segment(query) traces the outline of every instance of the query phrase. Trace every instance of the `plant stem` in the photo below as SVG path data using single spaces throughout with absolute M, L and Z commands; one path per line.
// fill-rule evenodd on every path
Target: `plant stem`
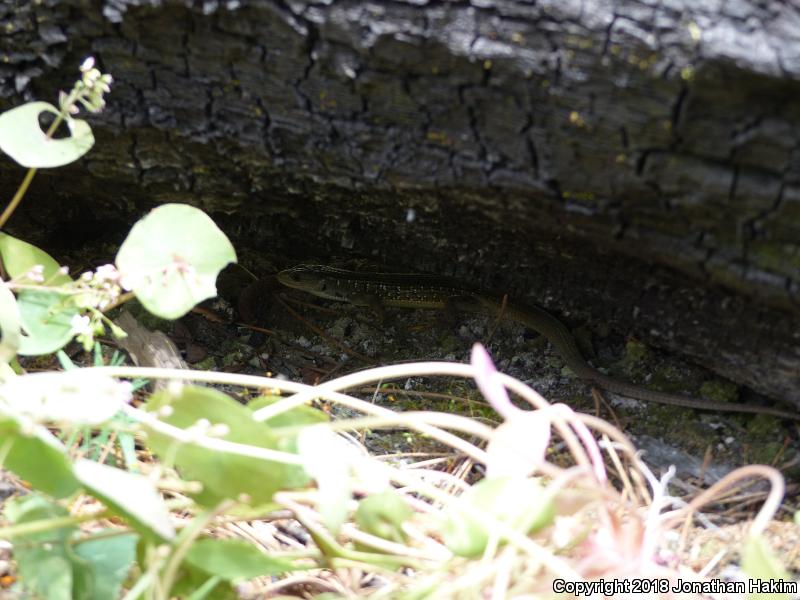
M 60 529 L 66 527 L 75 526 L 88 521 L 104 518 L 112 514 L 107 510 L 101 510 L 101 511 L 79 516 L 65 516 L 22 523 L 5 527 L 0 530 L 0 537 L 6 539 L 17 536 L 30 535 Z
M 19 204 L 24 196 L 37 170 L 36 168 L 30 168 L 17 191 L 9 204 L 0 216 L 0 228 L 3 227 Z
M 127 292 L 122 294 L 114 301 L 103 309 L 102 313 L 106 313 L 110 311 L 124 303 L 134 298 L 135 296 L 134 292 Z

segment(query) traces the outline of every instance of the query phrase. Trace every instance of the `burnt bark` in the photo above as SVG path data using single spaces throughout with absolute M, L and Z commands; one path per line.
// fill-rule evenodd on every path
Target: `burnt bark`
M 175 1 L 171 0 L 18 0 L 0 5 L 0 108 L 6 109 L 26 99 L 51 99 L 77 77 L 75 68 L 88 53 L 116 78 L 107 111 L 92 121 L 98 144 L 79 165 L 40 174 L 13 226 L 28 237 L 62 245 L 83 244 L 87 238 L 119 240 L 135 216 L 159 202 L 190 202 L 212 212 L 236 240 L 289 259 L 354 254 L 419 269 L 458 275 L 498 291 L 511 291 L 579 320 L 603 321 L 693 359 L 759 391 L 800 404 L 800 10 L 790 3 L 749 0 L 598 0 L 344 1 L 311 3 L 294 0 Z M 0 193 L 9 197 L 23 173 L 5 160 L 0 166 Z

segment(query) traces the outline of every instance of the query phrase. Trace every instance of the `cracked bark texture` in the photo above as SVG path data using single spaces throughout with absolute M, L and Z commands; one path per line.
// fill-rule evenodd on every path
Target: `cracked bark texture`
M 40 174 L 12 226 L 28 238 L 54 246 L 121 239 L 133 218 L 156 203 L 190 202 L 212 212 L 239 246 L 246 244 L 290 258 L 317 258 L 354 254 L 417 269 L 452 274 L 547 305 L 574 322 L 599 321 L 684 355 L 758 391 L 800 404 L 800 10 L 791 3 L 750 0 L 473 0 L 321 1 L 277 0 L 183 1 L 167 0 L 11 0 L 0 5 L 0 109 L 31 99 L 51 100 L 77 77 L 76 65 L 89 53 L 116 78 L 106 113 L 91 119 L 98 143 L 79 165 Z M 0 165 L 0 191 L 9 198 L 23 173 L 5 160 Z

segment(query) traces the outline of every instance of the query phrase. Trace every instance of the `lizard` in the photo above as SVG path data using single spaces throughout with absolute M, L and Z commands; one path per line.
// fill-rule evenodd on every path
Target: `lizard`
M 318 297 L 370 308 L 382 318 L 385 308 L 397 308 L 453 310 L 493 316 L 503 315 L 544 336 L 562 356 L 566 364 L 579 378 L 611 392 L 646 401 L 701 410 L 762 414 L 788 419 L 800 420 L 800 413 L 762 406 L 697 399 L 687 396 L 652 390 L 608 376 L 590 365 L 584 357 L 569 329 L 547 311 L 535 305 L 523 305 L 508 301 L 503 297 L 471 288 L 450 277 L 428 274 L 363 272 L 353 271 L 323 265 L 303 264 L 279 272 L 276 279 L 285 286 L 310 293 Z

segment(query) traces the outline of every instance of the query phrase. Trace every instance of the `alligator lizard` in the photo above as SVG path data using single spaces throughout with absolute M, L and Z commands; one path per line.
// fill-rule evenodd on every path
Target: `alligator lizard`
M 562 356 L 568 366 L 578 377 L 609 391 L 641 400 L 702 410 L 767 414 L 783 418 L 800 420 L 800 413 L 753 405 L 702 400 L 647 389 L 634 384 L 615 379 L 597 370 L 586 361 L 567 327 L 543 309 L 535 306 L 523 306 L 505 301 L 499 297 L 464 286 L 454 279 L 443 276 L 424 274 L 357 272 L 327 266 L 306 264 L 282 271 L 277 276 L 279 282 L 288 287 L 301 290 L 317 296 L 371 308 L 382 316 L 384 307 L 453 310 L 496 316 L 501 314 L 545 336 Z

